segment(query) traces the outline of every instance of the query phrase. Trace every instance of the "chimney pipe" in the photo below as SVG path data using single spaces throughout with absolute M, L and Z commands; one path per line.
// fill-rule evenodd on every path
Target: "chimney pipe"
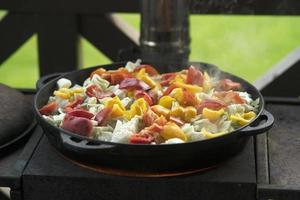
M 162 71 L 165 72 L 179 70 L 183 67 L 186 67 L 190 50 L 189 47 L 190 40 L 189 33 L 189 0 L 142 0 L 141 19 L 141 35 L 140 39 L 141 51 L 141 57 L 144 62 L 150 62 L 161 67 Z

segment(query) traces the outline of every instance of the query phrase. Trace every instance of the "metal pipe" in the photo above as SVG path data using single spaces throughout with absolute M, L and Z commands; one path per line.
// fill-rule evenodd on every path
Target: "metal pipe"
M 186 66 L 188 62 L 188 57 L 190 52 L 189 45 L 190 41 L 189 32 L 189 8 L 188 10 L 189 0 L 142 0 L 141 17 L 141 35 L 140 39 L 141 51 L 141 57 L 143 61 L 153 63 L 159 66 L 163 67 L 162 71 L 174 71 Z

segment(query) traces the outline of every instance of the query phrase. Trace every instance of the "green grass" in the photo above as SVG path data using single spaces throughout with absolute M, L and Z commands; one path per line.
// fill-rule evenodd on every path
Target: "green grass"
M 300 35 L 300 29 L 294 28 L 300 26 L 300 18 L 294 17 L 265 17 L 243 16 L 206 16 L 194 15 L 190 17 L 191 35 L 191 48 L 190 61 L 202 61 L 216 64 L 222 69 L 241 76 L 250 81 L 253 81 L 292 50 L 299 46 L 300 42 L 297 37 Z M 15 87 L 34 87 L 35 82 L 38 77 L 37 42 L 36 35 L 29 40 L 14 55 L 1 65 L 0 70 L 0 81 Z M 101 64 L 110 63 L 111 61 L 97 50 L 90 43 L 81 38 L 82 56 L 82 67 L 91 66 Z M 140 17 L 136 14 L 121 14 L 122 17 L 137 29 L 139 29 Z M 4 13 L 0 11 L 0 19 Z

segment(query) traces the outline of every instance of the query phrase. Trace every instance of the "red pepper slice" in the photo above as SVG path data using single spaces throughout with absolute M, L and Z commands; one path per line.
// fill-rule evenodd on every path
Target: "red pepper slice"
M 95 115 L 95 120 L 98 121 L 98 125 L 101 126 L 106 125 L 107 121 L 109 118 L 112 111 L 112 108 L 105 108 L 98 112 L 96 116 Z
M 94 114 L 87 111 L 83 109 L 77 109 L 70 111 L 68 114 L 72 116 L 79 117 L 87 118 L 88 119 L 92 119 L 94 116 Z
M 226 91 L 233 90 L 237 90 L 241 88 L 241 84 L 237 82 L 233 82 L 232 80 L 228 79 L 224 79 L 220 81 L 217 87 L 220 90 Z
M 96 97 L 97 99 L 101 99 L 106 97 L 110 97 L 114 96 L 114 93 L 109 91 L 107 92 L 102 91 L 100 88 L 95 85 L 89 85 L 91 86 L 87 87 L 86 92 L 87 96 L 92 97 Z
M 203 84 L 204 79 L 203 76 L 202 72 L 194 67 L 195 66 L 190 66 L 187 73 L 187 78 L 186 82 L 189 84 L 193 84 L 202 86 Z
M 123 68 L 119 68 L 118 70 L 110 71 L 101 71 L 100 69 L 101 77 L 102 78 L 108 81 L 113 85 L 120 84 L 124 79 L 133 77 L 132 75 L 127 69 Z M 98 72 L 97 74 L 99 74 Z
M 78 96 L 75 100 L 67 104 L 66 107 L 74 108 L 79 105 L 83 103 L 84 99 L 82 96 Z
M 52 102 L 50 103 L 49 103 L 45 105 L 41 108 L 39 110 L 40 114 L 45 115 L 51 115 L 55 110 L 56 112 L 56 110 L 58 106 L 56 102 Z
M 135 78 L 127 78 L 125 79 L 120 83 L 120 87 L 118 88 L 122 89 L 137 90 L 135 89 L 148 90 L 150 89 L 149 85 L 148 85 L 144 82 Z
M 169 84 L 171 80 L 172 80 L 176 77 L 176 73 L 165 73 L 167 74 L 162 74 L 161 77 L 162 81 L 160 82 L 161 86 L 165 86 Z
M 148 94 L 151 98 L 154 105 L 157 101 L 158 99 L 158 91 L 156 89 L 152 89 L 148 91 Z
M 195 106 L 197 110 L 197 113 L 200 114 L 201 114 L 204 108 L 212 109 L 213 110 L 218 110 L 227 106 L 225 103 L 219 100 L 211 99 L 207 99 L 205 100 L 199 105 Z
M 194 106 L 198 104 L 198 101 L 195 95 L 192 93 L 186 90 L 184 90 L 183 93 L 183 104 L 186 106 Z
M 154 140 L 153 136 L 149 135 L 151 134 L 143 133 L 136 133 L 138 134 L 134 134 L 130 136 L 129 142 L 132 144 L 149 144 Z
M 145 68 L 146 74 L 147 72 L 150 76 L 154 76 L 159 74 L 157 70 L 153 67 L 151 65 L 144 64 L 137 66 L 134 70 L 134 72 L 138 72 L 142 69 Z
M 146 128 L 149 132 L 149 134 L 154 135 L 153 133 L 160 133 L 160 132 L 163 128 L 164 127 L 156 123 L 155 123 L 150 126 Z
M 143 121 L 145 125 L 146 127 L 147 125 L 147 127 L 152 125 L 153 124 L 155 120 L 159 118 L 159 116 L 150 109 L 148 109 L 148 110 L 143 116 Z
M 153 105 L 153 102 L 151 97 L 144 91 L 140 90 L 136 90 L 134 94 L 135 99 L 142 98 L 146 99 L 145 100 L 150 106 Z
M 169 95 L 175 88 L 177 88 L 179 87 L 174 84 L 170 85 L 163 93 L 163 96 Z
M 153 123 L 157 124 L 161 126 L 162 126 L 166 125 L 168 121 L 167 120 L 164 116 L 160 116 L 160 117 L 156 119 Z
M 214 95 L 219 98 L 223 101 L 228 104 L 233 103 L 242 104 L 246 103 L 246 100 L 245 100 L 239 96 L 239 94 L 233 91 L 221 91 L 223 92 L 219 92 Z
M 92 133 L 93 127 L 92 121 L 88 119 L 83 117 L 78 117 L 67 114 L 66 114 L 63 121 L 62 128 L 64 129 L 80 135 L 90 137 Z
M 169 119 L 172 123 L 173 122 L 179 126 L 183 126 L 184 124 L 184 122 L 180 119 L 176 117 L 172 116 L 171 115 Z

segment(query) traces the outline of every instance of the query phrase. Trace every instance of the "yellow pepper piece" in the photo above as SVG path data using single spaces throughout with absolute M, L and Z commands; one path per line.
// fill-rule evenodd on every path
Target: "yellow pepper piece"
M 188 84 L 179 82 L 175 82 L 173 83 L 179 87 L 183 88 L 192 93 L 198 93 L 203 91 L 203 88 L 199 86 Z
M 192 107 L 193 106 L 189 106 L 185 108 L 184 109 L 184 120 L 188 122 L 192 121 L 190 120 L 193 119 L 195 116 L 196 118 L 197 112 L 196 108 Z
M 160 116 L 163 115 L 164 117 L 168 117 L 170 112 L 170 110 L 160 105 L 153 105 L 155 106 L 151 106 L 151 110 L 156 113 L 156 114 Z
M 179 126 L 172 122 L 168 122 L 164 127 L 163 125 L 163 128 L 160 133 L 161 136 L 166 140 L 173 138 L 178 138 L 184 141 L 187 141 L 187 137 L 184 132 L 183 132 Z
M 230 116 L 230 120 L 234 123 L 238 124 L 242 126 L 243 126 L 249 123 L 250 121 L 251 120 L 247 120 L 243 118 L 243 117 L 238 114 L 234 115 L 232 115 Z
M 179 106 L 178 106 L 174 108 L 170 111 L 170 116 L 178 117 L 179 118 L 183 119 L 185 114 L 184 115 L 184 111 L 185 111 L 183 107 Z
M 118 104 L 114 104 L 112 110 L 110 117 L 114 118 L 123 116 L 124 112 L 124 111 Z
M 201 131 L 204 136 L 208 139 L 218 137 L 223 135 L 227 133 L 223 131 L 221 132 L 216 133 L 212 133 L 208 132 L 205 128 L 202 128 Z
M 184 99 L 183 94 L 183 89 L 181 88 L 177 88 L 173 89 L 173 90 L 170 95 L 171 96 L 177 100 L 180 104 L 182 103 Z
M 204 108 L 202 113 L 204 118 L 206 118 L 210 120 L 211 121 L 215 121 L 219 118 L 220 118 L 221 115 L 224 114 L 224 109 L 221 109 L 217 111 L 206 108 Z
M 83 89 L 81 88 L 76 88 L 72 89 L 74 93 L 83 93 Z
M 174 79 L 170 81 L 170 84 L 172 84 L 176 82 L 179 83 L 185 83 L 186 81 L 186 75 L 182 74 L 177 74 Z
M 135 115 L 139 115 L 140 116 L 144 114 L 148 109 L 148 103 L 143 99 L 145 98 L 140 98 L 138 99 L 131 105 L 130 110 L 129 110 L 124 113 L 124 117 L 129 120 L 135 116 Z
M 239 114 L 233 115 L 230 116 L 230 120 L 234 123 L 236 123 L 242 126 L 246 125 L 246 124 L 250 123 L 250 121 L 256 117 L 256 114 L 254 112 L 250 111 L 251 112 L 245 113 L 242 115 Z
M 170 109 L 172 105 L 172 102 L 176 100 L 175 99 L 169 96 L 165 96 L 161 97 L 158 104 L 168 109 Z
M 118 96 L 116 96 L 111 99 L 105 102 L 104 103 L 105 107 L 113 107 L 116 103 L 124 112 L 125 108 L 122 103 Z
M 255 118 L 256 117 L 256 113 L 255 113 L 252 111 L 248 112 L 243 114 L 243 118 L 247 120 L 251 120 Z
M 157 83 L 149 77 L 146 73 L 145 68 L 142 68 L 138 73 L 137 75 L 137 79 L 141 80 L 145 82 L 147 84 L 152 88 L 156 87 Z
M 72 96 L 68 93 L 65 93 L 60 91 L 54 91 L 54 95 L 59 97 L 63 99 L 68 99 Z

